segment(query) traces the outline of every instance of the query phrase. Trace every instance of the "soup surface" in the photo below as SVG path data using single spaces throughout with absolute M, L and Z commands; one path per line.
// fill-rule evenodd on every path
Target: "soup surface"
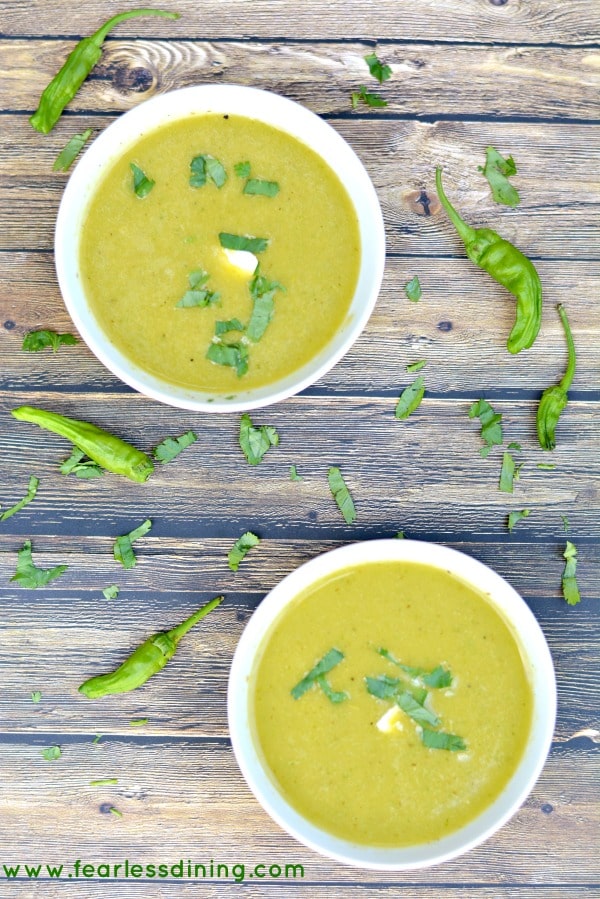
M 113 164 L 91 199 L 81 233 L 80 268 L 84 292 L 104 332 L 123 354 L 156 377 L 186 387 L 226 394 L 271 383 L 301 368 L 327 344 L 346 317 L 357 283 L 361 252 L 358 222 L 349 197 L 334 171 L 311 149 L 288 134 L 255 120 L 233 115 L 205 114 L 176 121 L 149 133 Z M 270 284 L 262 286 L 263 295 L 274 281 L 270 320 L 259 339 L 247 327 L 257 301 L 251 290 L 254 262 Z M 219 233 L 265 239 L 266 248 L 245 259 L 251 266 L 241 270 L 222 247 Z M 206 353 L 214 343 L 238 346 L 248 368 L 240 374 L 229 353 L 229 364 L 207 360 Z M 217 301 L 194 306 L 176 306 L 193 289 L 219 295 Z M 135 194 L 131 164 L 155 183 L 144 197 Z M 244 328 L 215 336 L 216 322 L 234 319 Z M 191 162 L 199 156 L 208 161 L 201 186 L 203 162 L 196 163 L 196 187 Z M 246 193 L 250 179 L 268 193 Z M 194 285 L 198 271 L 209 277 Z
M 251 685 L 254 733 L 268 767 L 284 796 L 302 815 L 328 832 L 363 845 L 400 847 L 439 839 L 467 823 L 494 801 L 513 774 L 523 753 L 532 723 L 532 689 L 519 647 L 509 627 L 483 595 L 445 571 L 413 563 L 365 563 L 325 579 L 300 594 L 275 623 L 263 643 Z

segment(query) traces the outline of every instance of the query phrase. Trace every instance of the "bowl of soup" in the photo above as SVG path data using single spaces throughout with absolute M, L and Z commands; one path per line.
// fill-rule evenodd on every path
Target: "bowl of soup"
M 397 539 L 372 541 L 341 547 L 309 561 L 282 580 L 258 606 L 245 628 L 234 655 L 228 687 L 228 715 L 233 751 L 249 787 L 268 814 L 288 833 L 317 852 L 347 864 L 381 870 L 407 870 L 436 864 L 460 855 L 489 838 L 520 808 L 541 772 L 551 744 L 556 712 L 556 687 L 552 661 L 543 633 L 526 603 L 505 580 L 480 561 L 441 545 Z
M 352 345 L 365 326 L 379 293 L 385 258 L 385 238 L 380 206 L 369 176 L 353 149 L 330 125 L 304 107 L 281 96 L 245 86 L 211 85 L 183 88 L 152 98 L 118 118 L 95 139 L 76 166 L 63 193 L 56 224 L 55 253 L 58 280 L 65 304 L 84 341 L 111 372 L 141 393 L 175 406 L 210 411 L 235 411 L 267 405 L 301 391 L 328 371 Z

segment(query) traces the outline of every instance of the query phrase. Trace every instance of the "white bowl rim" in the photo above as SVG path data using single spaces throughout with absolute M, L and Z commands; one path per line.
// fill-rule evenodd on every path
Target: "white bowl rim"
M 74 167 L 61 199 L 55 228 L 55 261 L 58 280 L 64 303 L 83 340 L 102 363 L 121 380 L 142 394 L 178 408 L 212 412 L 241 412 L 279 402 L 306 389 L 330 370 L 352 346 L 367 324 L 380 291 L 385 261 L 385 233 L 381 209 L 375 189 L 361 160 L 339 132 L 308 108 L 279 94 L 249 86 L 228 84 L 224 85 L 194 85 L 165 92 L 143 102 L 119 116 L 96 137 Z M 269 386 L 237 391 L 233 398 L 172 385 L 150 374 L 127 358 L 111 344 L 87 305 L 80 280 L 77 275 L 80 225 L 98 180 L 111 164 L 145 133 L 152 131 L 170 121 L 208 112 L 231 113 L 267 122 L 295 137 L 313 149 L 336 171 L 350 198 L 357 214 L 361 239 L 361 263 L 357 287 L 348 313 L 339 331 L 317 355 L 299 370 Z
M 228 684 L 228 722 L 234 754 L 248 786 L 267 813 L 289 834 L 316 852 L 348 865 L 383 871 L 405 871 L 432 866 L 454 858 L 481 844 L 499 830 L 516 812 L 530 793 L 542 770 L 551 746 L 556 717 L 556 679 L 551 655 L 540 625 L 526 603 L 508 582 L 485 564 L 462 552 L 444 545 L 405 539 L 380 539 L 346 545 L 324 553 L 299 566 L 275 586 L 256 609 L 245 627 L 233 657 Z M 249 683 L 255 656 L 270 628 L 286 606 L 304 589 L 322 578 L 351 566 L 384 561 L 414 562 L 446 570 L 489 596 L 489 601 L 511 627 L 527 663 L 532 681 L 534 704 L 531 732 L 524 754 L 511 780 L 495 802 L 464 827 L 436 841 L 402 848 L 369 847 L 333 836 L 305 819 L 286 802 L 267 773 L 251 736 L 249 704 Z

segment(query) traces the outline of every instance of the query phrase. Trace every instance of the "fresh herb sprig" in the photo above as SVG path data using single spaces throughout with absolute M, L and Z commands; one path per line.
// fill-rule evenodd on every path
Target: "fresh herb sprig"
M 30 540 L 26 540 L 22 548 L 18 550 L 16 571 L 10 580 L 18 582 L 21 586 L 34 589 L 40 587 L 45 586 L 63 574 L 68 568 L 67 564 L 62 564 L 49 569 L 42 569 L 35 566 L 32 557 L 32 546 Z
M 137 560 L 132 543 L 144 536 L 151 530 L 152 523 L 150 519 L 146 519 L 142 524 L 127 534 L 116 538 L 113 548 L 113 554 L 116 561 L 120 562 L 125 569 L 133 568 L 136 564 Z
M 255 466 L 259 464 L 268 450 L 273 446 L 279 445 L 279 435 L 276 429 L 272 426 L 263 425 L 259 426 L 254 426 L 249 415 L 245 413 L 241 416 L 240 423 L 239 442 L 242 450 L 249 464 Z

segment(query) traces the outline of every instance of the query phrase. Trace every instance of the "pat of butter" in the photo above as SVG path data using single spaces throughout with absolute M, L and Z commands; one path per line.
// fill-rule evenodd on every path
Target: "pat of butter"
M 398 706 L 392 706 L 376 723 L 376 727 L 383 733 L 390 733 L 403 730 L 402 718 L 403 712 Z
M 253 275 L 258 264 L 258 259 L 254 254 L 246 250 L 236 250 L 223 248 L 222 251 L 228 262 L 242 274 L 247 275 Z

